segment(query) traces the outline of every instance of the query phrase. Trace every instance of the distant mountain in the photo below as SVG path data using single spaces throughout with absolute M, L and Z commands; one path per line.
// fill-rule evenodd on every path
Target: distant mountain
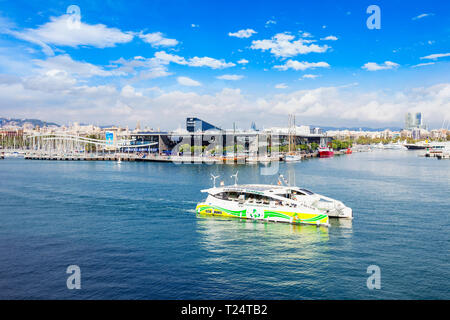
M 55 126 L 59 127 L 60 125 L 57 124 L 52 122 L 47 122 L 37 119 L 18 119 L 0 118 L 0 127 L 11 125 L 12 126 L 22 126 L 27 123 L 29 123 L 33 125 L 33 126 L 37 126 L 37 125 L 41 127 L 48 126 Z
M 401 131 L 402 129 L 403 128 L 395 127 L 386 127 L 380 128 L 360 127 L 336 127 L 316 126 L 312 125 L 309 127 L 313 128 L 318 127 L 324 130 L 325 131 L 347 130 L 352 131 L 360 131 L 360 129 L 363 131 L 383 131 L 387 129 L 391 130 L 392 131 Z

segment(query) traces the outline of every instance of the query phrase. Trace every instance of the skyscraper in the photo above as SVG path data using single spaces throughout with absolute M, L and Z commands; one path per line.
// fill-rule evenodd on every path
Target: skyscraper
M 407 130 L 412 129 L 414 126 L 413 118 L 411 113 L 409 111 L 407 114 L 406 112 L 405 118 L 405 122 L 404 129 Z
M 405 122 L 404 129 L 409 130 L 416 128 L 421 129 L 426 129 L 426 127 L 423 123 L 423 119 L 422 114 L 421 112 L 417 112 L 413 117 L 413 114 L 409 112 L 405 114 Z
M 421 112 L 419 112 L 415 114 L 415 125 L 417 128 L 421 128 L 423 124 L 422 123 L 422 116 Z

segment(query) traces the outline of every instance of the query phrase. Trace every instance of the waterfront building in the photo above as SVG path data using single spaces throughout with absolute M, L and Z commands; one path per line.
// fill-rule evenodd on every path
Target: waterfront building
M 222 129 L 211 124 L 198 118 L 192 117 L 186 119 L 186 128 L 188 132 L 204 132 L 210 130 L 216 130 L 221 131 Z

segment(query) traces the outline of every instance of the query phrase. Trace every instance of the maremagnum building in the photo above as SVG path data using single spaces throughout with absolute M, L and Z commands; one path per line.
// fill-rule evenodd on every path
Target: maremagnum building
M 123 147 L 121 151 L 126 152 L 140 152 L 173 155 L 178 155 L 184 152 L 188 149 L 193 149 L 195 153 L 200 153 L 205 150 L 213 151 L 216 154 L 221 154 L 226 155 L 232 153 L 239 153 L 258 156 L 264 154 L 269 154 L 278 147 L 287 145 L 290 137 L 294 141 L 295 145 L 315 143 L 320 145 L 324 145 L 331 140 L 318 128 L 311 129 L 307 126 L 291 128 L 275 128 L 260 130 L 255 130 L 254 124 L 251 130 L 226 130 L 195 117 L 186 118 L 186 129 L 169 132 L 161 132 L 147 131 L 132 133 L 130 137 L 132 147 Z

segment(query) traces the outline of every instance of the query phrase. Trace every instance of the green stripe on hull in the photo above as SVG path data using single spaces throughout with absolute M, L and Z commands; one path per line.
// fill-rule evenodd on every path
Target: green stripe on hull
M 315 221 L 320 220 L 327 217 L 326 215 L 318 215 L 318 216 L 308 219 L 299 219 L 299 220 L 307 222 L 311 222 Z
M 278 212 L 270 211 L 264 211 L 264 217 L 265 219 L 269 217 L 277 217 L 286 219 L 290 221 L 291 217 L 291 216 Z
M 306 224 L 315 224 L 319 221 L 328 217 L 328 216 L 323 214 L 319 214 L 310 218 L 306 219 L 302 219 L 298 218 L 296 213 L 292 211 L 292 216 L 287 214 L 275 211 L 271 211 L 265 210 L 264 213 L 264 219 L 271 218 L 281 218 L 286 220 L 286 222 L 291 222 L 292 218 L 292 223 L 299 224 L 303 223 Z M 236 217 L 249 218 L 253 218 L 251 215 L 247 217 L 247 210 L 245 209 L 238 211 L 231 210 L 215 206 L 209 205 L 198 205 L 196 209 L 198 213 L 202 212 L 209 209 L 213 212 L 204 214 L 214 214 L 214 210 L 219 210 L 232 216 Z

